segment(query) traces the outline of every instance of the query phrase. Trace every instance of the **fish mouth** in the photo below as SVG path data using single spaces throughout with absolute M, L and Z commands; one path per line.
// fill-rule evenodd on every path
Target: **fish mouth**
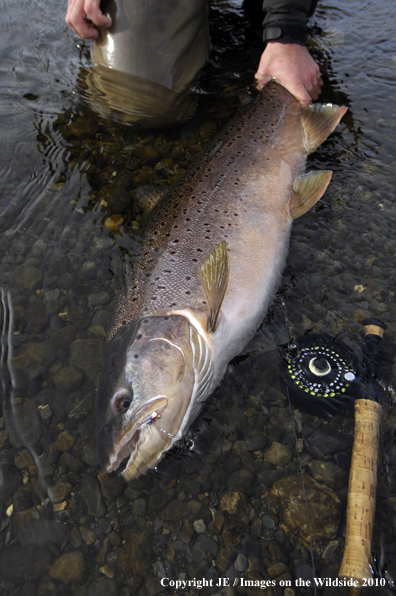
M 137 409 L 128 424 L 128 429 L 118 444 L 114 445 L 114 450 L 110 457 L 109 463 L 106 467 L 107 473 L 117 470 L 125 459 L 128 458 L 126 465 L 122 472 L 123 477 L 128 476 L 128 470 L 132 467 L 138 451 L 141 434 L 142 429 L 156 420 L 166 408 L 168 401 L 165 396 L 155 396 Z

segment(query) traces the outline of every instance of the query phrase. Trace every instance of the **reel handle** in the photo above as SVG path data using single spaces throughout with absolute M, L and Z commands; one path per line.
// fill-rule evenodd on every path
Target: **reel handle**
M 363 584 L 363 579 L 373 577 L 369 562 L 371 558 L 371 544 L 375 511 L 376 498 L 379 433 L 382 409 L 381 405 L 373 401 L 365 399 L 357 399 L 355 403 L 355 424 L 354 439 L 348 489 L 346 537 L 343 559 L 339 573 L 340 578 L 356 580 L 361 588 Z

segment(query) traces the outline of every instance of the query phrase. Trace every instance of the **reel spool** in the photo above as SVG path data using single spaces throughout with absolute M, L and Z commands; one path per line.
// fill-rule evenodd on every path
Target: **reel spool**
M 313 414 L 320 415 L 326 414 L 335 415 L 344 409 L 353 407 L 354 401 L 364 390 L 364 381 L 372 374 L 372 366 L 368 366 L 368 362 L 373 363 L 376 350 L 386 325 L 380 320 L 371 318 L 362 322 L 367 332 L 364 342 L 362 358 L 360 359 L 355 351 L 344 344 L 328 336 L 315 334 L 304 336 L 289 344 L 284 351 L 281 366 L 281 376 L 282 388 L 295 406 L 303 408 Z

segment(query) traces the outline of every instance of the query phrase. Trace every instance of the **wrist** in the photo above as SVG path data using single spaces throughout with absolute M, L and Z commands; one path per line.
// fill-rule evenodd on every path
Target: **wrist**
M 305 23 L 281 21 L 277 21 L 266 25 L 263 31 L 263 41 L 266 43 L 273 41 L 273 42 L 288 43 L 295 43 L 303 46 L 305 45 L 306 29 Z

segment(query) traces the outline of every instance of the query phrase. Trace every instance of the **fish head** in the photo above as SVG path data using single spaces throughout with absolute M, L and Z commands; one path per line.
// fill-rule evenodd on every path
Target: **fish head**
M 106 347 L 97 397 L 97 445 L 99 462 L 108 473 L 119 468 L 123 459 L 128 458 L 128 462 L 122 474 L 127 481 L 137 477 L 156 466 L 165 453 L 182 435 L 189 422 L 197 384 L 196 352 L 194 331 L 186 318 L 182 316 L 150 317 L 127 324 L 120 328 Z

